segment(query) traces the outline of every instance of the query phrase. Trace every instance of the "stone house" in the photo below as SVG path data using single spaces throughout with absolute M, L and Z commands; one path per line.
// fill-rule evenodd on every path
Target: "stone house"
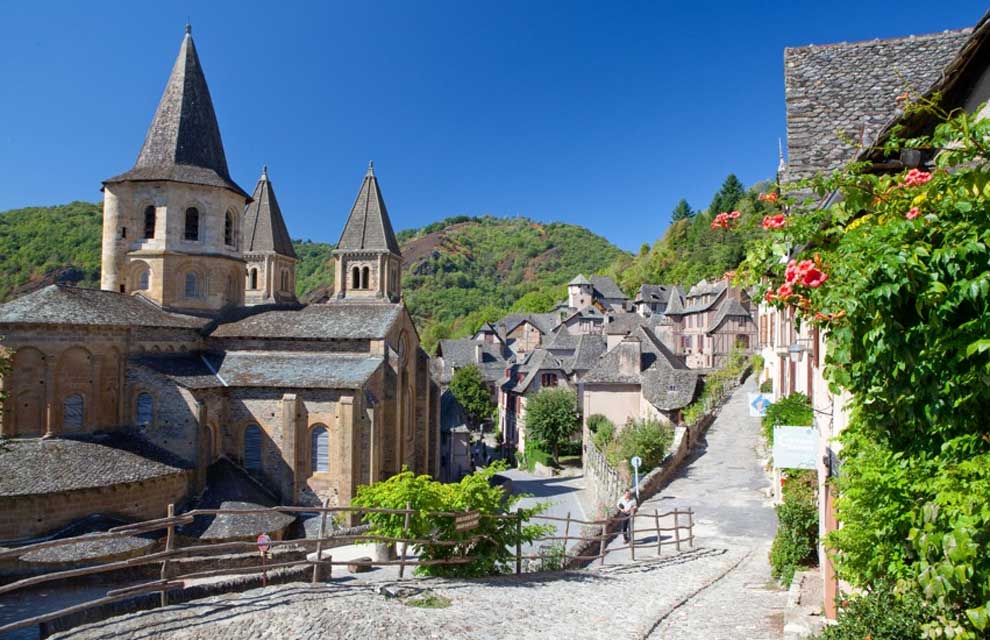
M 672 295 L 677 295 L 683 297 L 684 293 L 680 288 L 672 285 L 666 285 L 660 284 L 656 285 L 646 284 L 642 284 L 633 302 L 636 308 L 636 312 L 645 317 L 655 315 L 662 315 L 666 312 L 667 306 Z
M 664 314 L 671 322 L 669 333 L 671 341 L 669 345 L 675 354 L 683 357 L 690 368 L 717 368 L 723 366 L 733 349 L 738 349 L 746 355 L 754 353 L 757 348 L 756 339 L 757 326 L 753 316 L 752 303 L 747 292 L 740 288 L 730 286 L 725 279 L 713 282 L 703 280 L 692 287 L 682 299 L 677 291 L 671 291 L 668 304 Z
M 200 495 L 207 481 L 208 469 L 222 457 L 285 503 L 312 504 L 325 497 L 335 504 L 348 505 L 358 486 L 387 478 L 406 465 L 420 474 L 437 470 L 439 393 L 410 315 L 401 300 L 401 257 L 375 174 L 369 167 L 335 250 L 335 296 L 326 304 L 299 305 L 294 298 L 296 258 L 266 170 L 251 198 L 230 178 L 215 113 L 189 27 L 134 168 L 105 181 L 101 289 L 90 290 L 55 284 L 0 305 L 0 333 L 13 353 L 13 371 L 0 381 L 8 397 L 2 408 L 0 435 L 17 443 L 0 453 L 0 513 L 18 513 L 36 504 L 32 518 L 0 518 L 0 540 L 41 535 L 88 512 L 139 518 L 161 517 L 167 504 Z M 86 459 L 106 461 L 88 468 Z
M 560 324 L 560 317 L 554 313 L 513 313 L 505 316 L 495 323 L 497 334 L 505 345 L 515 354 L 525 354 L 537 348 L 545 336 L 550 335 Z

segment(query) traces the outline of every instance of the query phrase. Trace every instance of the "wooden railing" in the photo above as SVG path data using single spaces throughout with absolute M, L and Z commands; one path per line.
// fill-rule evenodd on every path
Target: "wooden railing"
M 31 576 L 0 586 L 0 595 L 52 582 L 160 563 L 160 579 L 110 590 L 101 598 L 0 626 L 0 634 L 43 623 L 92 608 L 110 604 L 147 593 L 161 593 L 160 606 L 168 604 L 168 592 L 186 588 L 188 581 L 217 576 L 266 573 L 272 570 L 312 565 L 311 583 L 320 582 L 324 567 L 331 578 L 333 566 L 398 566 L 400 579 L 406 567 L 467 564 L 477 559 L 470 556 L 428 560 L 406 558 L 409 545 L 451 546 L 466 545 L 491 537 L 481 534 L 453 540 L 390 537 L 367 533 L 327 535 L 327 516 L 334 513 L 403 515 L 408 530 L 412 516 L 462 517 L 464 512 L 428 512 L 411 509 L 385 509 L 346 507 L 329 507 L 325 502 L 322 507 L 279 506 L 268 508 L 231 509 L 197 509 L 174 516 L 174 505 L 168 505 L 168 517 L 114 527 L 106 532 L 42 542 L 0 551 L 0 560 L 19 557 L 30 552 L 83 542 L 88 543 L 166 530 L 164 550 L 128 559 Z M 289 547 L 315 548 L 314 558 L 268 564 L 260 553 L 258 565 L 206 570 L 174 575 L 172 561 L 179 559 L 206 558 L 237 552 L 257 551 L 257 542 L 217 542 L 176 548 L 176 527 L 192 523 L 196 516 L 274 513 L 320 513 L 321 524 L 318 538 L 271 541 L 270 548 Z M 542 515 L 532 516 L 533 520 L 565 523 L 563 536 L 555 535 L 538 537 L 533 542 L 562 542 L 564 558 L 574 560 L 598 560 L 603 564 L 609 553 L 628 549 L 634 561 L 637 549 L 654 548 L 653 544 L 636 543 L 635 517 L 631 523 L 632 542 L 622 546 L 608 548 L 608 540 L 616 534 L 608 532 L 615 519 L 585 520 L 573 518 L 568 513 L 566 518 Z M 646 531 L 656 531 L 656 555 L 662 554 L 663 532 L 673 532 L 673 544 L 679 552 L 684 544 L 694 545 L 693 510 L 647 514 L 637 514 L 637 518 L 653 518 L 654 526 Z M 400 545 L 398 560 L 348 560 L 334 561 L 332 555 L 324 556 L 324 543 L 338 544 L 346 541 L 383 543 Z M 599 542 L 599 552 L 593 555 L 574 555 L 567 551 L 570 542 Z M 523 560 L 546 558 L 545 554 L 523 554 L 521 541 L 515 545 L 515 574 L 521 574 Z M 524 519 L 516 513 L 482 514 L 478 517 L 513 520 L 520 534 Z M 588 536 L 571 533 L 572 525 L 592 528 L 600 534 Z M 660 522 L 671 515 L 675 517 L 673 526 L 663 527 Z

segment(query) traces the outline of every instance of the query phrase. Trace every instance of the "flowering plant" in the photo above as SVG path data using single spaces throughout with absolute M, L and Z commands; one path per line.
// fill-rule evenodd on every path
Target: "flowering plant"
M 711 229 L 716 229 L 720 228 L 728 230 L 734 227 L 735 223 L 741 216 L 741 212 L 737 210 L 730 212 L 724 212 L 717 214 L 711 224 Z

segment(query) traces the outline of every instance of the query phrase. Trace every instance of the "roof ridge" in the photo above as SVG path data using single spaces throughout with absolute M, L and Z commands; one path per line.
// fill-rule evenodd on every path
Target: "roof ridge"
M 785 55 L 791 51 L 831 48 L 847 48 L 858 47 L 915 40 L 923 40 L 934 39 L 951 35 L 961 35 L 973 32 L 973 26 L 956 29 L 947 29 L 940 31 L 921 34 L 912 34 L 887 38 L 877 38 L 849 41 L 844 41 L 819 44 L 812 43 L 803 45 L 784 47 Z

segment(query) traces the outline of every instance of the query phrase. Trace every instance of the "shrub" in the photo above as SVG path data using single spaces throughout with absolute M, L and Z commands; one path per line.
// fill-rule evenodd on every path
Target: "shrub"
M 930 605 L 916 592 L 898 593 L 893 584 L 886 582 L 879 585 L 874 589 L 863 594 L 846 596 L 842 602 L 836 624 L 825 628 L 818 638 L 820 640 L 862 640 L 867 637 L 876 640 L 902 640 L 922 637 L 922 622 L 927 618 Z
M 617 469 L 627 469 L 628 461 L 635 456 L 639 456 L 642 460 L 640 471 L 641 475 L 646 474 L 661 463 L 673 440 L 673 429 L 655 420 L 646 419 L 636 421 L 625 426 L 606 448 L 605 455 L 610 465 Z
M 764 393 L 773 393 L 773 383 L 772 379 L 768 379 L 759 385 L 759 390 Z
M 545 545 L 541 545 L 538 552 L 538 557 L 537 571 L 560 571 L 566 566 L 566 551 L 563 543 L 559 541 L 555 541 Z
M 600 452 L 604 453 L 608 447 L 613 442 L 615 435 L 615 426 L 610 422 L 599 425 L 598 429 L 594 434 L 592 438 L 594 445 Z
M 768 407 L 762 421 L 763 433 L 768 443 L 772 445 L 773 441 L 773 430 L 775 426 L 812 426 L 814 419 L 813 409 L 807 396 L 802 393 L 793 393 L 780 399 Z
M 751 362 L 752 368 L 754 373 L 758 376 L 762 373 L 765 363 L 764 357 L 760 354 L 753 354 L 751 357 Z
M 816 494 L 817 477 L 815 472 L 802 472 L 788 479 L 784 486 L 783 503 L 776 508 L 778 520 L 777 533 L 770 551 L 771 574 L 785 586 L 789 586 L 798 567 L 815 561 L 818 539 L 818 510 Z
M 440 560 L 458 557 L 472 557 L 472 562 L 463 564 L 418 566 L 414 572 L 419 575 L 461 577 L 489 576 L 505 572 L 515 563 L 514 552 L 516 543 L 529 544 L 541 536 L 548 535 L 552 528 L 544 525 L 524 524 L 533 516 L 545 510 L 548 503 L 540 503 L 531 508 L 517 507 L 524 523 L 518 530 L 516 520 L 481 516 L 479 526 L 471 531 L 456 532 L 453 517 L 434 515 L 425 512 L 448 512 L 477 511 L 484 515 L 506 514 L 518 505 L 521 495 L 507 495 L 500 486 L 491 486 L 490 481 L 494 474 L 505 469 L 503 461 L 498 461 L 485 468 L 467 476 L 458 483 L 443 484 L 426 475 L 417 476 L 407 469 L 384 481 L 358 487 L 357 494 L 352 502 L 353 506 L 386 509 L 405 509 L 407 502 L 417 512 L 410 519 L 410 526 L 406 529 L 403 514 L 369 513 L 362 516 L 374 535 L 396 538 L 435 539 L 446 541 L 459 541 L 457 545 L 419 545 L 419 557 L 424 560 Z
M 601 414 L 592 414 L 587 419 L 587 424 L 589 431 L 593 434 L 597 433 L 600 428 L 605 425 L 611 425 L 614 429 L 614 424 L 605 416 Z

